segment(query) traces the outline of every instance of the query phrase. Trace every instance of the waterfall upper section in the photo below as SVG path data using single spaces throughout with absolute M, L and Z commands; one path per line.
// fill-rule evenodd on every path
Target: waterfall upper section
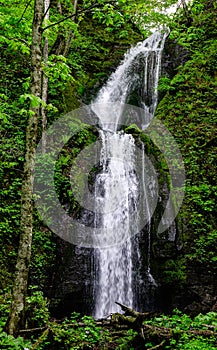
M 146 123 L 149 123 L 153 116 L 157 105 L 158 97 L 158 93 L 157 88 L 161 65 L 161 58 L 165 40 L 168 34 L 168 30 L 163 32 L 156 32 L 144 41 L 139 43 L 128 51 L 125 55 L 124 59 L 114 73 L 110 77 L 107 83 L 102 87 L 94 101 L 95 104 L 99 104 L 99 108 L 94 107 L 93 109 L 99 118 L 100 126 L 103 130 L 110 130 L 114 131 L 119 128 L 118 124 L 124 125 L 125 120 L 121 120 L 122 114 L 122 109 L 120 106 L 113 115 L 110 110 L 106 111 L 103 107 L 104 104 L 117 102 L 125 104 L 126 103 L 138 106 L 144 109 L 146 113 L 145 121 L 143 121 L 143 125 L 145 128 Z M 100 108 L 104 109 L 101 112 Z

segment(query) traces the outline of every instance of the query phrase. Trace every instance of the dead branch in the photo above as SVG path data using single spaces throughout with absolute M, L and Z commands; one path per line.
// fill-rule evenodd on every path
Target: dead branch
M 121 307 L 122 311 L 126 312 L 123 314 L 126 316 L 131 316 L 136 317 L 141 316 L 145 318 L 143 319 L 147 318 L 150 318 L 156 315 L 156 313 L 154 312 L 148 312 L 142 313 L 138 312 L 131 308 L 130 308 L 127 306 L 118 302 L 114 302 Z
M 161 343 L 148 349 L 149 350 L 154 350 L 159 349 L 165 344 L 165 340 L 164 339 Z

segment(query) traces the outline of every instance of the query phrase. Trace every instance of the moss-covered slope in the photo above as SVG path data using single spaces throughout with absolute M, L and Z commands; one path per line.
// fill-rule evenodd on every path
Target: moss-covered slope
M 178 69 L 176 74 L 171 81 L 166 77 L 161 82 L 166 95 L 161 101 L 157 110 L 156 116 L 162 120 L 174 137 L 183 156 L 186 172 L 186 186 L 185 199 L 179 215 L 179 221 L 181 221 L 184 246 L 181 267 L 185 265 L 187 273 L 187 281 L 202 300 L 207 290 L 211 299 L 209 304 L 214 303 L 213 297 L 215 293 L 214 275 L 217 271 L 217 237 L 216 222 L 217 214 L 216 209 L 217 187 L 216 159 L 217 151 L 216 129 L 217 115 L 217 6 L 215 1 L 195 1 L 188 15 L 188 21 L 185 16 L 179 16 L 179 22 L 171 32 L 171 38 L 189 50 L 190 58 L 186 64 Z

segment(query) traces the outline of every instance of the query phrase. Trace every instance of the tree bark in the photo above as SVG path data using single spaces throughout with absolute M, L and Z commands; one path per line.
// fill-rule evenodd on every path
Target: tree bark
M 43 72 L 42 79 L 42 100 L 44 104 L 44 107 L 43 105 L 41 110 L 42 120 L 42 152 L 45 153 L 46 149 L 46 138 L 45 133 L 47 122 L 47 115 L 46 108 L 48 92 L 48 76 L 44 73 Z M 48 60 L 48 38 L 46 35 L 44 39 L 43 56 L 43 62 L 46 67 Z M 44 18 L 47 22 L 49 19 L 49 14 L 50 0 L 44 0 Z
M 63 52 L 63 56 L 65 56 L 65 58 L 68 54 L 72 41 L 74 37 L 74 32 L 71 30 L 69 30 L 67 39 L 65 45 L 64 51 Z M 75 0 L 73 4 L 74 11 L 75 17 L 73 19 L 75 23 L 76 21 L 76 17 L 78 1 L 79 0 Z
M 37 130 L 40 118 L 40 105 L 36 107 L 30 107 L 30 115 L 26 132 L 26 148 L 24 168 L 24 175 L 22 184 L 21 203 L 20 237 L 14 283 L 12 294 L 12 303 L 10 313 L 6 327 L 7 333 L 14 335 L 18 332 L 23 323 L 25 300 L 27 290 L 29 267 L 31 254 L 32 238 L 32 232 L 33 220 L 32 216 L 33 212 L 33 172 L 35 160 L 35 156 L 37 136 Z M 42 79 L 41 66 L 42 54 L 41 50 L 42 32 L 43 10 L 43 0 L 35 0 L 34 5 L 34 15 L 32 27 L 31 67 L 31 94 L 37 97 L 41 97 L 41 77 Z

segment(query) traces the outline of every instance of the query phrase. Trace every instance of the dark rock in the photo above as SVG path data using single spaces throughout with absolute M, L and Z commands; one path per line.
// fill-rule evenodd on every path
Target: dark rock
M 74 245 L 59 240 L 60 259 L 57 263 L 56 270 L 53 280 L 53 286 L 50 288 L 49 295 L 51 299 L 51 311 L 54 316 L 59 318 L 61 317 L 68 316 L 73 312 L 78 312 L 82 314 L 91 314 L 93 295 L 93 277 L 90 272 L 91 271 L 92 257 L 92 249 L 75 247 Z
M 189 52 L 182 46 L 178 44 L 175 40 L 171 40 L 170 38 L 167 38 L 165 42 L 164 51 L 163 49 L 162 57 L 161 74 L 162 76 L 166 76 L 172 79 L 175 75 L 177 72 L 177 68 L 182 65 L 183 65 L 189 60 L 190 56 Z

